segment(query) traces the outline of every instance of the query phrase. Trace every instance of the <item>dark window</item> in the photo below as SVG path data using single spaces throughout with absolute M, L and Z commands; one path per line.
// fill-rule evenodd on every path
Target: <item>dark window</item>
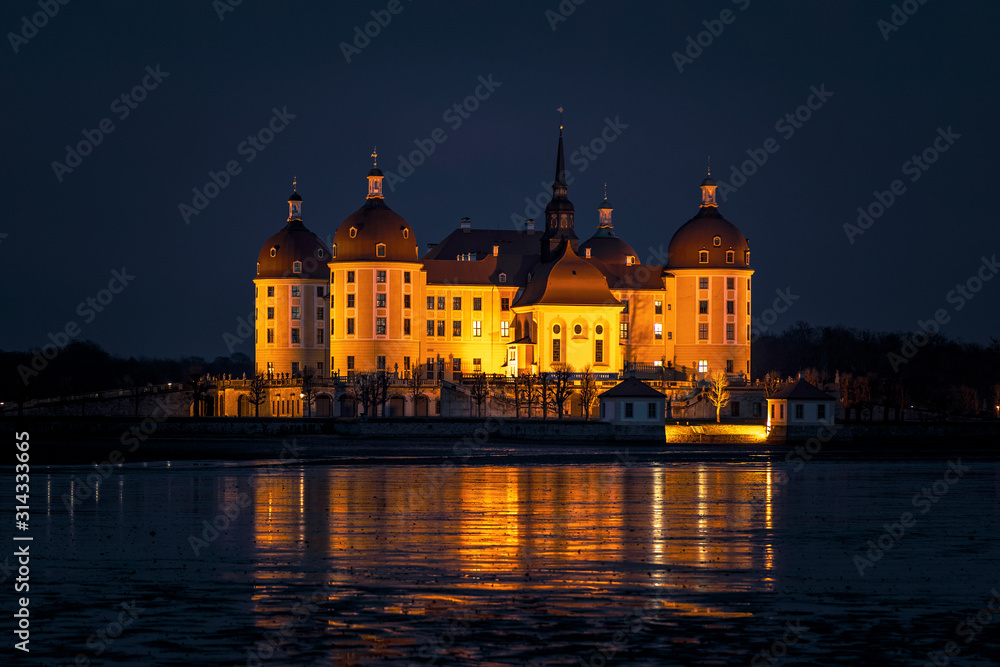
M 699 323 L 699 340 L 708 340 L 708 323 Z
M 376 283 L 386 283 L 386 270 L 377 270 L 376 275 Z
M 406 284 L 410 284 L 411 280 L 411 273 L 408 271 L 404 271 L 403 276 L 404 280 L 402 281 Z
M 727 289 L 731 290 L 736 288 L 735 287 L 735 278 L 731 277 L 727 278 Z
M 708 285 L 709 279 L 706 277 L 702 277 L 700 278 L 699 279 L 699 289 L 708 289 Z
M 445 336 L 445 320 L 437 320 L 437 336 Z
M 302 296 L 301 295 L 301 287 L 298 285 L 293 285 L 291 288 L 291 295 L 293 298 Z
M 453 336 L 458 337 L 462 336 L 462 322 L 459 320 L 455 320 L 453 323 Z
M 376 334 L 381 335 L 386 335 L 386 318 L 382 317 L 378 317 L 376 320 Z
M 302 309 L 298 306 L 293 306 L 291 309 L 291 319 L 296 320 L 302 319 L 301 318 L 300 314 Z
M 299 372 L 299 362 L 292 362 L 291 365 L 291 371 L 293 376 L 297 376 Z
M 651 402 L 647 404 L 647 417 L 654 420 L 657 416 L 657 407 L 655 402 Z
M 730 412 L 731 416 L 736 417 L 740 417 L 740 401 L 732 401 L 730 404 Z
M 411 358 L 408 356 L 404 356 L 404 368 L 405 372 L 410 370 Z
M 267 296 L 270 297 L 274 297 L 274 287 L 272 286 L 268 286 L 267 291 Z
M 555 338 L 552 342 L 552 363 L 559 363 L 561 360 L 561 340 Z
M 354 308 L 355 306 L 355 295 L 353 294 L 348 294 L 347 297 L 347 308 Z
M 623 308 L 622 312 L 626 314 L 630 313 L 629 312 L 629 300 L 627 299 L 621 299 L 622 305 L 623 303 Z
M 708 314 L 708 300 L 699 300 L 699 314 Z
M 728 300 L 727 303 L 727 314 L 731 314 L 729 315 L 735 314 L 735 302 L 732 300 Z
M 319 327 L 316 331 L 317 338 L 316 339 L 316 344 L 318 345 L 322 345 L 323 339 L 323 329 Z
M 376 249 L 376 255 L 381 258 L 386 256 L 386 246 L 383 244 L 377 244 Z
M 376 307 L 381 308 L 386 308 L 386 294 L 381 293 L 376 295 Z
M 595 363 L 603 363 L 604 359 L 604 340 L 595 340 Z
M 461 310 L 462 306 L 462 301 L 461 297 L 453 297 L 453 310 Z
M 445 308 L 445 298 L 444 296 L 441 296 L 437 297 L 437 309 L 440 310 L 444 310 Z
M 795 419 L 799 420 L 803 419 L 804 411 L 804 406 L 801 404 L 796 404 L 795 407 Z
M 434 320 L 426 320 L 426 336 L 434 336 Z
M 474 358 L 473 360 L 474 372 L 479 373 L 482 369 L 481 358 Z
M 731 323 L 726 323 L 726 339 L 730 341 L 735 340 L 735 324 Z
M 324 319 L 324 310 L 322 307 L 318 307 L 316 313 L 316 318 L 319 322 L 320 321 Z
M 347 359 L 347 369 L 352 371 L 355 367 L 355 357 L 353 356 L 348 356 Z
M 699 262 L 702 263 L 708 263 L 709 259 L 709 255 L 708 251 L 700 251 L 699 254 Z
M 273 343 L 274 341 L 274 330 L 272 329 L 267 329 L 267 342 L 269 343 Z
M 428 296 L 427 298 L 426 296 L 427 304 L 427 310 L 434 310 L 434 297 L 432 296 Z
M 817 404 L 817 419 L 826 419 L 826 404 Z
M 633 403 L 629 402 L 625 404 L 625 418 L 633 418 Z
M 405 294 L 403 298 L 404 298 L 404 309 L 408 309 L 411 308 L 411 295 L 407 294 Z
M 383 355 L 378 355 L 376 359 L 377 359 L 377 370 L 383 371 L 386 370 L 386 357 Z
M 324 298 L 324 288 L 321 286 L 316 286 L 316 297 L 319 298 Z
M 452 371 L 455 372 L 461 372 L 461 358 L 456 357 L 453 358 Z
M 479 297 L 473 297 L 473 311 L 482 311 L 482 299 Z
M 411 330 L 410 319 L 404 319 L 403 324 L 403 331 L 404 335 L 409 335 L 411 334 Z
M 349 283 L 354 283 L 355 281 L 355 272 L 353 271 L 347 271 L 346 282 Z
M 291 341 L 294 345 L 300 343 L 300 328 L 291 328 Z
M 726 254 L 726 262 L 731 264 L 734 263 L 734 251 L 727 251 Z
M 347 321 L 347 335 L 351 335 L 355 333 L 354 328 L 354 318 L 348 318 Z
M 510 309 L 510 299 L 505 297 L 501 299 L 501 311 L 509 311 Z
M 274 319 L 274 307 L 268 307 L 267 310 L 267 319 L 271 320 Z
M 734 362 L 731 358 L 726 361 L 726 372 L 729 373 L 733 373 L 734 371 Z

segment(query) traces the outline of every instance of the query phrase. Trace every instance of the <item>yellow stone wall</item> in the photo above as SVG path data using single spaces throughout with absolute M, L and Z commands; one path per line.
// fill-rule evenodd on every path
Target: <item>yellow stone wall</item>
M 318 289 L 323 296 L 327 293 L 326 280 L 291 278 L 278 278 L 255 279 L 255 368 L 257 372 L 268 373 L 268 362 L 273 364 L 274 375 L 292 374 L 292 362 L 299 362 L 300 369 L 309 368 L 319 375 L 328 376 L 329 372 L 327 349 L 329 332 L 326 325 L 328 307 L 326 298 L 317 294 Z M 292 343 L 292 328 L 299 328 L 299 344 Z M 291 320 L 293 306 L 300 308 L 300 320 Z M 291 297 L 293 285 L 300 287 L 300 297 Z M 268 308 L 274 308 L 274 319 L 268 319 Z M 268 342 L 268 329 L 273 330 L 273 342 Z M 274 297 L 268 297 L 268 287 L 274 288 Z M 322 318 L 317 310 L 322 308 Z

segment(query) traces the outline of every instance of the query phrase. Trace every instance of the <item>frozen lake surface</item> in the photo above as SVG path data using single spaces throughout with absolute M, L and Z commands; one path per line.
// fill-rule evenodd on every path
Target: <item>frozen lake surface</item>
M 800 467 L 764 460 L 676 460 L 654 453 L 614 455 L 610 448 L 604 461 L 510 456 L 475 459 L 311 461 L 296 460 L 147 462 L 116 467 L 98 484 L 86 481 L 94 466 L 32 468 L 32 664 L 85 665 L 536 665 L 926 664 L 929 654 L 951 649 L 950 664 L 995 664 L 1000 658 L 1000 623 L 987 606 L 1000 610 L 1000 531 L 1000 465 L 985 459 L 895 461 L 814 460 Z

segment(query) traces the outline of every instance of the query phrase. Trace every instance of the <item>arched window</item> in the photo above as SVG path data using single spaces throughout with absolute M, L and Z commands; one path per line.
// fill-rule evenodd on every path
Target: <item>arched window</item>
M 257 273 L 259 276 L 260 270 L 260 262 L 257 262 Z
M 748 266 L 750 263 L 750 253 L 749 251 L 745 251 L 745 262 Z
M 293 269 L 293 273 L 301 273 L 302 269 L 302 263 L 299 261 L 294 261 L 292 269 Z
M 506 273 L 500 273 L 498 278 L 500 283 L 506 283 L 507 279 L 507 277 Z
M 386 257 L 386 245 L 382 243 L 376 244 L 376 253 L 377 257 Z
M 726 252 L 726 261 L 729 265 L 730 264 L 734 263 L 735 259 L 734 260 L 735 255 L 734 251 L 731 251 L 731 250 Z
M 408 239 L 409 235 L 409 230 L 405 227 L 401 227 L 402 234 L 404 239 Z
M 708 263 L 709 259 L 709 254 L 707 250 L 699 251 L 699 263 Z
M 337 257 L 337 244 L 333 244 L 332 247 L 332 257 L 335 258 Z

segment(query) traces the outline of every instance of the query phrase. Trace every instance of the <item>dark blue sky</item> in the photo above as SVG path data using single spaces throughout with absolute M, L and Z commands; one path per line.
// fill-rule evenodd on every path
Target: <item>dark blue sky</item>
M 387 173 L 439 128 L 445 138 L 413 173 L 386 195 L 388 204 L 412 223 L 422 250 L 470 216 L 475 227 L 508 227 L 552 177 L 560 104 L 580 239 L 592 234 L 605 180 L 618 232 L 647 260 L 659 263 L 673 232 L 696 212 L 707 154 L 720 185 L 752 152 L 768 158 L 719 208 L 751 241 L 757 316 L 786 288 L 798 299 L 772 325 L 779 330 L 797 321 L 906 332 L 944 309 L 947 336 L 985 343 L 998 334 L 999 278 L 968 298 L 949 292 L 975 276 L 1000 245 L 990 194 L 997 179 L 998 57 L 992 43 L 1000 5 L 903 2 L 916 11 L 896 30 L 879 29 L 878 20 L 891 21 L 892 2 L 815 3 L 750 1 L 617 3 L 588 0 L 557 22 L 560 2 L 400 2 L 398 14 L 387 14 L 388 3 L 243 2 L 218 17 L 225 0 L 176 3 L 68 3 L 36 31 L 23 27 L 40 5 L 16 0 L 2 8 L 5 142 L 2 176 L 8 212 L 0 226 L 0 280 L 5 314 L 0 349 L 38 348 L 69 323 L 113 353 L 164 356 L 229 354 L 222 337 L 251 312 L 256 255 L 264 241 L 285 223 L 292 176 L 298 175 L 306 225 L 326 239 L 363 201 L 373 144 Z M 233 159 L 241 171 L 186 225 L 178 209 Z M 850 242 L 844 228 L 896 181 L 898 194 L 883 215 Z M 52 167 L 104 119 L 114 127 L 70 173 Z M 274 108 L 295 116 L 250 162 L 240 144 L 270 123 Z M 341 46 L 372 19 L 372 10 L 392 18 L 348 64 Z M 98 313 L 77 305 L 99 294 L 122 266 L 135 278 Z M 446 111 L 477 91 L 480 77 L 500 84 L 464 119 Z M 593 161 L 573 152 L 601 136 L 609 118 L 619 124 L 613 141 Z M 941 128 L 954 134 L 926 171 L 903 164 L 933 146 Z M 814 103 L 798 127 L 780 120 L 811 100 L 813 86 L 833 94 Z M 705 47 L 679 70 L 676 58 L 707 26 L 721 34 L 700 36 Z M 150 88 L 133 109 L 116 99 L 145 81 Z M 252 355 L 252 340 L 235 349 Z

